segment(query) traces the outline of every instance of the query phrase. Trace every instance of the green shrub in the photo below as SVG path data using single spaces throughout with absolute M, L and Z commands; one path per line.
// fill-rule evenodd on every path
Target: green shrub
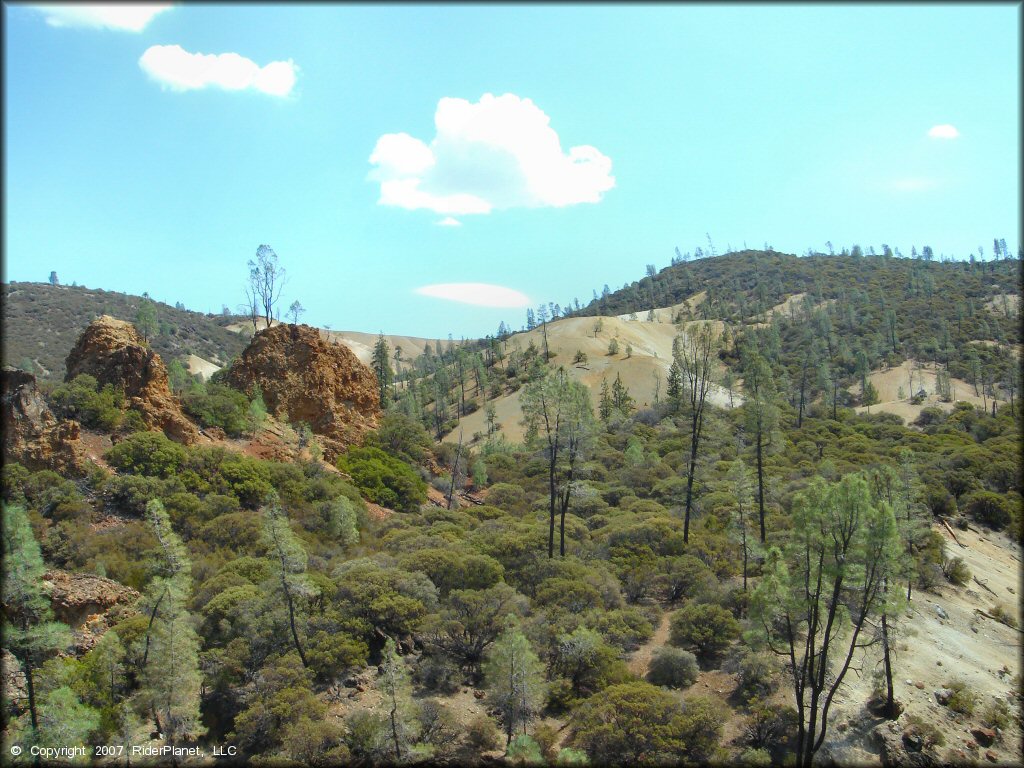
M 697 677 L 699 671 L 696 658 L 692 653 L 678 648 L 665 647 L 658 650 L 652 657 L 647 675 L 647 679 L 655 685 L 673 688 L 685 688 L 693 684 Z
M 499 734 L 497 726 L 492 718 L 484 714 L 479 714 L 466 727 L 467 744 L 477 752 L 485 752 L 497 749 L 499 742 Z
M 976 491 L 961 501 L 960 508 L 977 521 L 998 530 L 1005 528 L 1011 521 L 1013 514 L 1013 505 L 1007 496 L 989 491 Z
M 942 569 L 944 575 L 948 581 L 959 586 L 967 585 L 971 578 L 971 572 L 965 561 L 960 557 L 955 557 L 951 559 L 944 559 Z
M 123 391 L 108 384 L 101 388 L 93 375 L 81 374 L 68 382 L 57 386 L 51 394 L 51 401 L 57 411 L 65 417 L 77 420 L 85 427 L 110 432 L 118 428 L 122 421 L 125 398 Z
M 421 504 L 426 501 L 426 484 L 410 465 L 386 453 L 378 448 L 365 447 L 351 449 L 338 459 L 337 467 L 351 476 L 355 484 L 365 496 L 375 503 L 404 512 L 417 512 Z
M 570 747 L 565 747 L 559 751 L 555 763 L 558 765 L 585 765 L 589 764 L 589 759 L 584 751 Z
M 582 747 L 592 759 L 613 764 L 701 762 L 707 762 L 715 752 L 725 719 L 724 705 L 709 699 L 693 697 L 680 704 L 676 697 L 648 683 L 637 681 L 612 686 L 586 700 L 576 711 L 573 746 Z
M 981 716 L 981 720 L 984 726 L 994 729 L 997 728 L 1004 730 L 1008 727 L 1011 721 L 1012 715 L 1009 705 L 1003 699 L 993 699 L 985 708 Z
M 694 604 L 690 603 L 679 610 L 672 618 L 670 624 L 670 642 L 676 646 L 696 648 L 699 655 L 707 657 L 714 656 L 724 650 L 735 639 L 740 635 L 741 627 L 729 611 L 717 605 L 711 604 Z
M 143 476 L 168 477 L 177 474 L 185 460 L 186 452 L 182 446 L 170 440 L 160 432 L 140 432 L 131 435 L 110 449 L 104 457 L 113 466 L 123 471 Z
M 931 722 L 924 719 L 919 715 L 913 714 L 908 714 L 906 720 L 905 731 L 921 738 L 924 750 L 934 747 L 945 745 L 945 737 L 942 730 Z
M 211 382 L 204 385 L 196 385 L 182 396 L 183 410 L 205 427 L 220 427 L 230 437 L 239 437 L 251 430 L 252 422 L 249 412 L 250 402 L 244 394 L 223 384 Z
M 954 711 L 969 715 L 973 714 L 977 700 L 977 695 L 963 680 L 954 680 L 947 683 L 946 687 L 953 691 L 948 703 L 948 707 Z
M 514 764 L 538 764 L 544 762 L 539 745 L 533 738 L 525 734 L 519 734 L 511 740 L 506 751 L 506 760 Z
M 739 663 L 737 691 L 743 701 L 749 702 L 755 699 L 765 699 L 776 689 L 776 669 L 772 657 L 763 653 L 747 652 L 741 658 Z
M 998 621 L 1011 628 L 1015 628 L 1019 625 L 1017 619 L 1010 609 L 1001 603 L 992 607 L 990 611 L 991 615 Z

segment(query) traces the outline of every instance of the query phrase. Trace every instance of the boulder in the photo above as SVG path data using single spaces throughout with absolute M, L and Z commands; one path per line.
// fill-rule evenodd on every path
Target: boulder
M 981 727 L 971 729 L 971 733 L 977 743 L 982 746 L 987 747 L 992 745 L 996 738 L 996 732 L 992 729 Z
M 199 428 L 185 417 L 177 399 L 171 392 L 166 368 L 158 354 L 150 348 L 132 324 L 104 315 L 92 322 L 83 332 L 67 357 L 65 381 L 69 381 L 81 374 L 89 374 L 96 378 L 100 385 L 110 384 L 124 391 L 130 407 L 139 412 L 148 428 L 163 431 L 170 439 L 186 444 L 198 442 L 200 438 Z
M 86 467 L 86 452 L 80 438 L 80 427 L 77 421 L 58 419 L 49 408 L 38 389 L 34 375 L 6 365 L 2 370 L 3 456 L 6 461 L 17 462 L 34 471 L 50 469 L 62 474 L 83 475 Z
M 327 459 L 333 462 L 348 446 L 359 443 L 367 432 L 376 428 L 381 410 L 376 375 L 344 345 L 329 343 L 317 330 L 307 325 L 274 325 L 257 333 L 247 348 L 225 375 L 228 384 L 252 396 L 258 386 L 268 411 L 276 418 L 294 425 L 305 422 L 316 435 Z

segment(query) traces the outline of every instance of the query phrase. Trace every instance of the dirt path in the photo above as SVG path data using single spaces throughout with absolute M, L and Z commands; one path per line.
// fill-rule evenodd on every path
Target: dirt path
M 669 626 L 671 612 L 666 611 L 662 615 L 658 625 L 650 640 L 634 652 L 628 663 L 628 667 L 631 672 L 641 678 L 645 678 L 654 652 L 667 644 L 669 636 Z

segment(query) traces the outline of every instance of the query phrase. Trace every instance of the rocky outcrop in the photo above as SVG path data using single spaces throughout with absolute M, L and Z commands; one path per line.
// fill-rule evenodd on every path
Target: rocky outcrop
M 277 418 L 292 424 L 306 423 L 317 436 L 327 458 L 332 461 L 349 445 L 360 442 L 364 434 L 377 426 L 380 408 L 376 376 L 347 347 L 325 341 L 316 329 L 303 325 L 277 325 L 259 332 L 225 376 L 228 383 L 252 396 L 258 385 L 269 412 Z
M 179 403 L 170 390 L 166 368 L 158 354 L 149 348 L 133 324 L 104 315 L 92 322 L 81 335 L 66 360 L 67 382 L 81 374 L 93 375 L 101 385 L 111 384 L 124 390 L 129 406 L 138 411 L 149 428 L 162 430 L 168 437 L 181 443 L 190 444 L 199 441 L 199 429 L 183 415 Z
M 105 631 L 129 614 L 139 597 L 139 592 L 110 579 L 89 574 L 73 573 L 53 568 L 45 574 L 43 584 L 45 590 L 49 593 L 55 618 L 71 627 L 73 632 L 76 652 L 83 653 L 91 649 Z
M 5 460 L 20 463 L 30 470 L 52 469 L 62 474 L 76 475 L 85 473 L 86 453 L 80 438 L 79 422 L 68 420 L 59 420 L 48 407 L 37 387 L 35 378 L 32 374 L 10 367 L 4 367 L 2 373 L 3 443 L 3 456 Z
M 892 720 L 880 724 L 870 731 L 869 739 L 879 751 L 882 765 L 888 768 L 931 768 L 937 764 L 934 758 L 913 740 L 913 734 L 906 732 Z

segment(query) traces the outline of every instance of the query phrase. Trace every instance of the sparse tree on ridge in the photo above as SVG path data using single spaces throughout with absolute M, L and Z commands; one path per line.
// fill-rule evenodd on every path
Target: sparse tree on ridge
M 305 313 L 305 309 L 299 301 L 295 300 L 289 307 L 287 314 L 291 317 L 291 321 L 293 325 L 298 324 L 298 320 L 301 314 Z
M 265 327 L 269 327 L 274 319 L 274 309 L 277 304 L 286 281 L 286 270 L 279 265 L 278 256 L 269 245 L 259 245 L 255 259 L 248 262 L 249 272 L 249 281 L 246 291 L 248 305 L 253 308 L 253 313 L 261 312 L 265 322 Z
M 60 283 L 56 271 L 51 271 L 48 281 L 51 286 L 58 286 Z
M 386 407 L 388 389 L 393 381 L 394 375 L 390 363 L 390 348 L 386 339 L 381 331 L 374 347 L 371 360 L 373 370 L 377 377 L 381 407 Z
M 147 342 L 156 335 L 159 329 L 155 304 L 148 298 L 143 298 L 140 302 L 139 307 L 137 311 L 135 324 L 137 328 Z

